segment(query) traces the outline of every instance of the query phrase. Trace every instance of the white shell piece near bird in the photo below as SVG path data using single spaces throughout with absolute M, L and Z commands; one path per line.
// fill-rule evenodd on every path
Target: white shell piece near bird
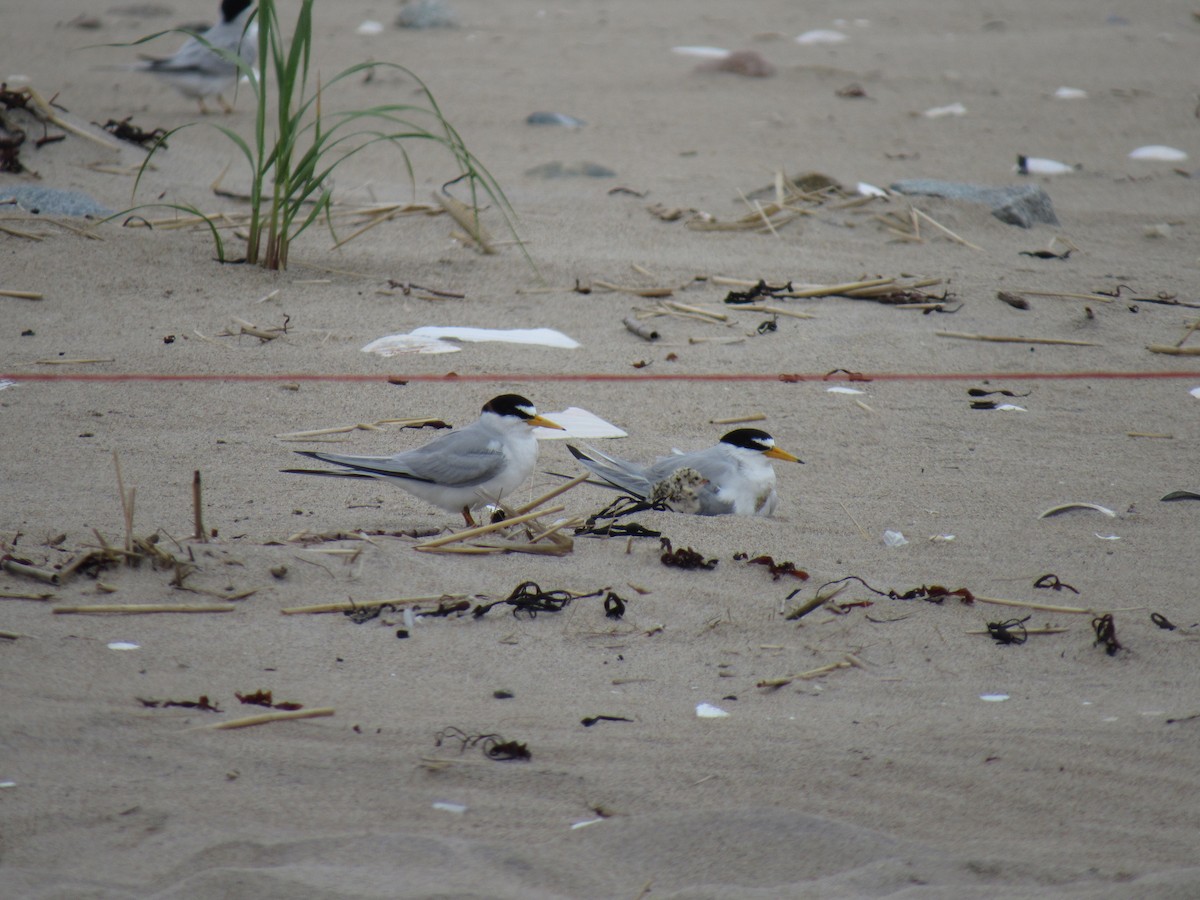
M 1069 502 L 1048 509 L 1039 514 L 1038 518 L 1041 519 L 1057 515 L 1067 511 L 1076 510 L 1088 510 L 1098 512 L 1106 516 L 1115 518 L 1117 514 L 1112 510 L 1097 504 L 1082 502 Z
M 1189 394 L 1194 397 L 1200 399 L 1200 387 L 1196 387 L 1189 390 Z
M 887 197 L 888 195 L 886 191 L 874 185 L 864 182 L 858 182 L 856 188 L 857 193 L 863 196 L 876 197 Z
M 120 651 L 124 651 L 140 649 L 140 645 L 132 642 L 124 641 L 115 641 L 107 644 L 108 649 Z
M 586 410 L 576 407 L 570 407 L 562 411 L 544 413 L 546 418 L 562 427 L 562 431 L 539 427 L 534 428 L 534 436 L 540 440 L 548 440 L 574 438 L 596 439 L 601 438 L 620 438 L 628 436 L 627 432 Z
M 702 718 L 720 718 L 729 716 L 728 712 L 714 705 L 705 702 L 696 705 L 696 716 Z
M 466 812 L 468 807 L 464 804 L 442 801 L 436 801 L 431 804 L 433 809 L 458 814 L 462 814 Z
M 827 388 L 827 392 L 832 393 L 855 395 L 860 395 L 865 394 L 865 391 L 853 388 L 838 386 L 835 386 Z
M 672 48 L 672 52 L 680 55 L 698 57 L 710 59 L 723 59 L 729 56 L 731 51 L 726 49 L 707 46 L 677 46 Z
M 883 541 L 885 545 L 890 548 L 896 548 L 907 544 L 908 540 L 901 532 L 894 530 L 885 530 L 883 534 Z
M 363 35 L 377 35 L 382 33 L 384 29 L 383 23 L 373 20 L 364 20 L 356 29 L 356 33 Z
M 1055 91 L 1053 96 L 1057 99 L 1086 99 L 1088 96 L 1087 92 L 1081 89 L 1068 87 L 1060 87 Z
M 831 44 L 841 43 L 847 40 L 847 36 L 841 32 L 833 30 L 818 29 L 806 32 L 799 35 L 795 38 L 795 42 L 802 45 Z
M 1176 162 L 1187 160 L 1188 155 L 1185 151 L 1162 145 L 1148 145 L 1136 149 L 1129 154 L 1129 159 L 1140 160 Z
M 981 694 L 979 698 L 980 699 L 987 702 L 1002 702 L 1010 699 L 1010 695 L 996 693 L 998 694 Z

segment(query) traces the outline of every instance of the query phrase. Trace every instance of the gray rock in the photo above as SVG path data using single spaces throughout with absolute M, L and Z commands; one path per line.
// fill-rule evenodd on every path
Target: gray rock
M 563 113 L 538 111 L 530 114 L 525 121 L 530 125 L 546 125 L 573 128 L 581 128 L 586 125 L 586 121 Z
M 457 15 L 443 0 L 410 0 L 404 3 L 397 17 L 396 23 L 398 27 L 414 29 L 447 28 L 458 28 Z
M 615 177 L 615 171 L 601 165 L 589 162 L 565 163 L 557 161 L 542 164 L 529 169 L 524 173 L 528 176 L 544 178 L 587 177 L 599 178 L 604 177 Z
M 80 191 L 56 189 L 37 185 L 16 185 L 6 186 L 0 185 L 0 203 L 15 201 L 18 206 L 31 213 L 96 218 L 105 218 L 113 214 L 113 211 L 101 205 L 89 195 Z
M 1049 196 L 1039 185 L 1017 185 L 996 187 L 931 179 L 907 179 L 891 184 L 891 189 L 901 194 L 931 196 L 977 203 L 988 206 L 996 217 L 1005 223 L 1027 228 L 1035 224 L 1060 225 Z

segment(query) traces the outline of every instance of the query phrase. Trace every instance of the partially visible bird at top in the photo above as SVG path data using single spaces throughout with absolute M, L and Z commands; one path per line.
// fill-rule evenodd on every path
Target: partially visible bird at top
M 213 26 L 186 41 L 173 55 L 163 58 L 147 58 L 134 68 L 162 78 L 185 96 L 197 100 L 202 113 L 208 113 L 204 98 L 214 97 L 226 113 L 232 112 L 232 107 L 221 95 L 235 85 L 240 75 L 238 67 L 233 61 L 217 51 L 235 54 L 249 66 L 253 67 L 257 59 L 257 23 L 249 21 L 254 14 L 253 0 L 222 0 L 220 7 L 220 20 Z

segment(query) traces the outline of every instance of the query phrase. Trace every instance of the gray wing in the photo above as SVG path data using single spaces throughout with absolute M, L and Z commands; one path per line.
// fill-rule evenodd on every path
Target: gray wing
M 586 452 L 568 444 L 568 449 L 577 460 L 594 474 L 613 485 L 627 491 L 642 500 L 648 499 L 653 491 L 653 482 L 648 478 L 644 468 L 633 462 L 605 454 L 585 444 Z
M 356 456 L 298 450 L 302 455 L 345 467 L 356 472 L 378 477 L 407 479 L 449 486 L 469 487 L 486 481 L 497 475 L 506 461 L 498 443 L 489 441 L 469 428 L 452 432 L 421 447 L 388 457 Z

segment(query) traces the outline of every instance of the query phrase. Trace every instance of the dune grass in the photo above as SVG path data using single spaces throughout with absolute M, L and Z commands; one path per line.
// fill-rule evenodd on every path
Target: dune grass
M 287 269 L 290 243 L 323 216 L 331 231 L 332 177 L 339 164 L 372 145 L 383 145 L 398 153 L 411 182 L 416 178 L 406 145 L 411 141 L 433 142 L 452 156 L 458 173 L 451 181 L 465 181 L 469 189 L 471 215 L 478 216 L 480 194 L 489 198 L 503 216 L 506 226 L 516 237 L 513 211 L 498 183 L 469 149 L 442 111 L 426 84 L 408 68 L 389 62 L 364 62 L 343 69 L 323 84 L 314 77 L 313 0 L 302 0 L 290 39 L 284 35 L 274 0 L 259 0 L 257 12 L 257 59 L 253 67 L 231 51 L 213 49 L 238 67 L 255 99 L 254 133 L 247 138 L 225 124 L 205 122 L 226 136 L 250 164 L 250 222 L 245 261 L 275 270 Z M 329 98 L 346 79 L 368 76 L 372 70 L 392 70 L 415 82 L 424 104 L 386 104 L 328 112 Z M 220 259 L 225 262 L 225 248 L 215 224 L 192 205 L 156 203 L 206 218 Z M 177 133 L 198 123 L 193 122 L 171 131 L 151 149 L 135 181 L 134 194 L 153 156 Z M 139 44 L 162 36 L 163 32 L 140 39 Z

